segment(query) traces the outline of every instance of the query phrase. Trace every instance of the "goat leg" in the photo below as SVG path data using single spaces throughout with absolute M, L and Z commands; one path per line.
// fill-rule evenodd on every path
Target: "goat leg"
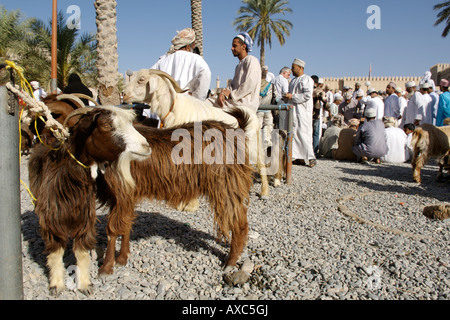
M 50 253 L 47 258 L 47 265 L 49 268 L 49 278 L 50 282 L 49 287 L 50 294 L 56 296 L 61 293 L 65 289 L 64 276 L 64 266 L 63 262 L 64 248 L 60 246 L 60 248 Z
M 74 244 L 74 252 L 77 262 L 78 269 L 77 272 L 79 272 L 77 279 L 78 279 L 77 286 L 78 291 L 79 291 L 87 296 L 91 295 L 93 292 L 92 286 L 89 275 L 90 255 L 88 250 L 84 249 L 78 249 Z
M 241 217 L 242 221 L 232 229 L 232 236 L 229 256 L 227 261 L 225 265 L 226 269 L 230 268 L 236 265 L 237 261 L 242 253 L 245 245 L 247 241 L 248 231 L 248 225 L 246 211 L 248 210 L 244 207 L 245 213 Z
M 122 235 L 121 248 L 119 254 L 120 255 L 116 258 L 116 262 L 121 265 L 126 265 L 127 263 L 130 252 L 130 243 L 129 245 L 130 239 L 130 234 L 131 230 L 128 230 L 128 232 L 126 232 Z
M 99 270 L 99 274 L 113 274 L 113 270 L 115 263 L 115 249 L 117 237 L 117 235 L 108 234 L 108 238 L 107 247 L 104 260 L 102 265 Z

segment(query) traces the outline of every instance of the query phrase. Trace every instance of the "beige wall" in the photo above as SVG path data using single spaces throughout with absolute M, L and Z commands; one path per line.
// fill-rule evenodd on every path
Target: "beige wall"
M 356 81 L 361 83 L 361 87 L 365 92 L 369 88 L 374 88 L 379 91 L 380 90 L 386 91 L 386 87 L 389 82 L 393 82 L 402 87 L 405 88 L 405 84 L 410 81 L 414 81 L 418 85 L 423 76 L 423 74 L 418 76 L 389 77 L 371 77 L 369 80 L 369 77 L 355 77 L 333 78 L 324 78 L 324 86 L 328 85 L 330 89 L 334 92 L 337 90 L 341 90 L 342 92 L 344 86 L 348 86 L 354 89 Z M 432 74 L 432 78 L 437 86 L 438 86 L 441 79 L 445 79 L 450 80 L 450 64 L 439 63 L 435 65 L 430 68 Z M 367 81 L 371 83 L 369 87 L 365 86 Z

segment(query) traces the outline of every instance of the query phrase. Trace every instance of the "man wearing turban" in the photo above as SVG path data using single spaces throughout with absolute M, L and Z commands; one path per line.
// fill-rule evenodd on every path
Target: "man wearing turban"
M 261 83 L 261 76 L 262 72 L 259 60 L 255 57 L 249 54 L 252 51 L 253 41 L 246 31 L 238 35 L 233 39 L 232 46 L 232 54 L 239 59 L 239 63 L 236 68 L 234 77 L 228 87 L 220 92 L 216 101 L 213 102 L 216 107 L 226 108 L 232 106 L 246 106 L 256 113 L 259 107 Z
M 194 30 L 190 28 L 187 28 L 177 33 L 177 34 L 172 40 L 172 44 L 167 54 L 160 59 L 151 69 L 161 70 L 172 76 L 183 89 L 189 89 L 189 94 L 201 100 L 206 100 L 208 92 L 210 88 L 211 78 L 211 72 L 209 67 L 205 60 L 199 55 L 194 53 L 196 36 Z

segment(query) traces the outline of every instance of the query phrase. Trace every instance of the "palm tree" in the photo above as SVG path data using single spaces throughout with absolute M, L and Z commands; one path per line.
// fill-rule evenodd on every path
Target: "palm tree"
M 450 30 L 450 1 L 447 1 L 433 6 L 434 11 L 441 10 L 437 15 L 438 19 L 435 23 L 434 26 L 436 26 L 442 23 L 442 22 L 446 22 L 446 25 L 442 34 L 442 38 L 443 36 L 444 38 L 449 34 Z
M 118 63 L 118 54 L 117 49 L 118 45 L 116 24 L 117 20 L 116 6 L 117 6 L 116 0 L 95 0 L 94 5 L 96 12 L 97 36 L 98 48 L 97 46 L 98 56 L 97 62 L 98 74 L 98 96 L 101 104 L 116 105 L 120 104 L 119 80 Z
M 8 12 L 4 7 L 5 6 L 0 6 L 0 30 L 3 30 L 0 33 L 0 60 L 15 60 L 17 56 L 19 50 L 18 49 L 25 36 L 27 25 L 27 21 L 21 22 L 22 13 L 18 10 Z
M 286 0 L 242 0 L 243 4 L 238 11 L 238 16 L 233 23 L 237 31 L 246 31 L 255 40 L 260 48 L 260 58 L 261 66 L 265 66 L 265 45 L 269 44 L 270 49 L 272 45 L 272 34 L 273 32 L 281 45 L 284 45 L 286 41 L 285 36 L 290 36 L 290 30 L 293 26 L 290 21 L 283 19 L 273 19 L 277 15 L 284 15 L 293 11 L 291 9 L 285 6 L 290 2 Z
M 22 22 L 18 21 L 21 15 L 17 10 L 10 13 L 3 11 L 0 17 L 0 24 L 2 32 L 0 35 L 0 58 L 11 59 L 15 61 L 20 65 L 24 67 L 26 79 L 37 80 L 44 86 L 50 81 L 51 67 L 51 30 L 52 20 L 47 25 L 41 20 L 34 18 L 28 19 Z M 60 11 L 57 18 L 58 34 L 58 55 L 57 60 L 58 70 L 57 85 L 62 90 L 67 84 L 68 75 L 73 72 L 79 73 L 84 81 L 91 74 L 95 73 L 95 67 L 94 63 L 96 58 L 95 41 L 95 35 L 85 34 L 79 37 L 76 29 L 69 29 L 66 23 L 64 14 Z M 86 85 L 93 85 L 92 81 L 87 81 Z
M 196 44 L 199 49 L 201 57 L 202 55 L 203 57 L 203 33 L 202 12 L 202 0 L 191 0 L 191 17 L 192 27 L 196 34 Z

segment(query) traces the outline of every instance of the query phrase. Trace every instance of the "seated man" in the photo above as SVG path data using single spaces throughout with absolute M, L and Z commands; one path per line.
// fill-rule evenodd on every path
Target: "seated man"
M 188 88 L 190 94 L 194 97 L 204 101 L 207 99 L 207 95 L 210 88 L 211 76 L 211 72 L 209 67 L 205 60 L 199 55 L 194 53 L 196 37 L 194 29 L 187 28 L 177 33 L 177 34 L 172 40 L 172 45 L 166 55 L 164 56 L 155 64 L 150 69 L 162 70 L 172 76 L 183 89 Z
M 360 120 L 355 118 L 349 121 L 349 127 L 341 130 L 339 136 L 337 144 L 338 144 L 338 148 L 332 151 L 333 160 L 352 161 L 356 161 L 357 159 L 355 154 L 354 154 L 352 149 L 355 143 L 356 132 L 357 132 L 360 122 Z
M 387 148 L 387 153 L 380 159 L 384 162 L 391 163 L 403 163 L 409 160 L 409 152 L 407 148 L 407 135 L 402 129 L 395 127 L 397 120 L 393 117 L 389 117 L 384 119 L 385 129 L 385 136 Z
M 376 120 L 376 111 L 372 108 L 365 111 L 365 116 L 366 120 L 358 129 L 355 140 L 355 144 L 352 149 L 357 158 L 357 161 L 361 161 L 363 163 L 368 163 L 368 160 L 373 159 L 375 163 L 379 164 L 381 162 L 380 158 L 387 154 L 387 148 L 385 138 L 385 128 L 384 123 L 380 120 Z
M 332 151 L 338 149 L 338 141 L 343 124 L 343 115 L 339 115 L 332 118 L 332 126 L 325 130 L 324 134 L 320 141 L 319 148 L 320 155 L 324 156 L 323 157 L 333 159 Z
M 251 109 L 256 113 L 259 107 L 260 100 L 261 80 L 261 68 L 259 60 L 254 56 L 249 54 L 252 50 L 253 44 L 253 40 L 246 32 L 242 32 L 233 39 L 232 46 L 232 52 L 233 56 L 239 59 L 239 63 L 236 68 L 234 77 L 226 89 L 222 90 L 215 101 L 210 99 L 209 100 L 215 107 L 226 108 L 224 109 L 234 106 L 245 106 Z

